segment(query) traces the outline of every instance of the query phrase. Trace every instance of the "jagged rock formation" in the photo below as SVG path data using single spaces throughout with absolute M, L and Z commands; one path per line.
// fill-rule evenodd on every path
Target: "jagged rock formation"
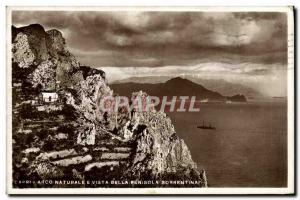
M 16 35 L 15 41 L 12 46 L 13 60 L 15 62 L 19 64 L 17 65 L 21 68 L 27 68 L 31 65 L 32 65 L 35 59 L 35 55 L 30 48 L 28 39 L 27 35 L 23 33 L 18 33 L 20 34 Z
M 190 152 L 184 141 L 177 136 L 171 121 L 164 113 L 156 111 L 153 106 L 149 111 L 138 111 L 130 112 L 126 107 L 104 111 L 99 107 L 102 100 L 109 97 L 109 106 L 116 104 L 116 97 L 108 85 L 103 71 L 84 66 L 80 66 L 74 57 L 66 50 L 65 41 L 60 32 L 56 30 L 45 31 L 41 25 L 31 25 L 21 28 L 12 27 L 13 41 L 13 133 L 14 179 L 49 179 L 60 180 L 64 179 L 73 180 L 132 180 L 159 181 L 151 185 L 137 186 L 132 182 L 122 187 L 171 187 L 172 183 L 163 185 L 160 181 L 193 181 L 192 185 L 185 183 L 174 187 L 205 187 L 207 184 L 204 171 L 199 172 L 196 165 L 192 160 Z M 56 90 L 62 100 L 55 104 L 35 103 L 41 89 L 46 90 Z M 108 185 L 103 183 L 94 185 L 84 185 L 79 187 L 121 187 L 122 185 Z M 132 94 L 133 98 L 148 98 L 147 94 L 141 91 Z M 42 187 L 33 182 L 32 185 L 15 184 L 15 187 Z M 58 90 L 56 86 L 58 81 L 61 85 Z M 45 106 L 49 107 L 50 111 L 45 112 Z M 51 184 L 46 187 L 55 187 Z
M 33 72 L 33 73 L 29 75 L 29 79 L 33 87 L 35 88 L 39 86 L 40 86 L 44 89 L 48 89 L 51 90 L 55 89 L 56 81 L 56 79 L 52 78 L 56 76 L 56 71 L 53 62 L 52 62 L 48 60 L 46 61 L 44 61 L 39 65 L 37 67 Z
M 78 134 L 77 143 L 85 145 L 86 144 L 91 145 L 95 145 L 96 125 L 101 123 L 103 119 L 103 115 L 97 107 L 97 102 L 102 98 L 106 96 L 111 96 L 113 92 L 106 84 L 104 79 L 102 78 L 100 74 L 95 74 L 88 76 L 84 80 L 75 85 L 76 90 L 73 90 L 69 93 L 67 93 L 67 99 L 66 103 L 72 105 L 75 109 L 78 116 L 77 120 L 78 128 Z
M 35 24 L 19 28 L 12 27 L 12 50 L 13 72 L 13 79 L 17 79 L 28 82 L 30 84 L 35 88 L 40 84 L 41 89 L 48 90 L 53 90 L 55 86 L 55 82 L 60 82 L 60 85 L 64 87 L 70 87 L 74 82 L 82 80 L 82 73 L 78 70 L 80 64 L 75 58 L 65 47 L 65 41 L 61 33 L 57 30 L 50 30 L 46 32 L 42 26 L 38 24 Z
M 133 120 L 138 119 L 140 125 L 144 126 L 146 128 L 141 132 L 139 132 L 134 135 L 136 144 L 136 149 L 134 155 L 132 165 L 128 168 L 128 173 L 131 173 L 135 176 L 139 177 L 139 179 L 147 179 L 147 176 L 154 177 L 158 179 L 162 179 L 164 178 L 178 180 L 183 178 L 188 180 L 192 179 L 193 180 L 201 179 L 196 165 L 193 161 L 189 150 L 184 141 L 177 136 L 171 121 L 166 115 L 165 113 L 154 111 L 150 112 L 137 112 L 135 115 Z

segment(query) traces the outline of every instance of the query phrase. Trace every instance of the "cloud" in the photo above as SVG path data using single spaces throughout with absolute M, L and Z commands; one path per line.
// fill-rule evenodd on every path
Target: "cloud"
M 61 31 L 65 37 L 68 48 L 78 59 L 82 64 L 105 69 L 109 81 L 136 76 L 165 76 L 192 75 L 210 79 L 222 79 L 235 83 L 240 83 L 249 86 L 269 95 L 286 95 L 287 81 L 287 17 L 285 13 L 265 12 L 161 12 L 116 11 L 112 12 L 104 11 L 71 11 L 12 11 L 12 22 L 16 27 L 37 23 L 42 25 L 47 29 L 55 28 Z
M 178 65 L 174 66 L 154 67 L 103 67 L 99 67 L 107 72 L 108 79 L 111 83 L 116 80 L 132 77 L 157 76 L 175 76 L 182 75 L 180 76 L 189 75 L 195 75 L 211 77 L 215 76 L 222 77 L 228 76 L 232 77 L 245 76 L 262 77 L 266 75 L 271 75 L 275 71 L 283 71 L 285 65 L 279 64 L 260 64 L 250 63 L 234 64 L 214 62 L 208 63 L 203 63 L 190 66 L 182 66 Z
M 134 11 L 128 12 L 122 11 L 114 12 L 78 11 L 74 12 L 52 11 L 12 11 L 12 21 L 17 27 L 34 23 L 41 23 L 46 29 L 55 28 L 61 30 L 66 38 L 67 45 L 71 48 L 82 63 L 95 66 L 116 66 L 120 67 L 133 66 L 138 67 L 142 66 L 155 67 L 169 65 L 193 65 L 200 62 L 214 61 L 225 62 L 249 62 L 251 57 L 253 63 L 286 63 L 287 42 L 286 37 L 287 24 L 285 13 L 225 13 L 203 12 L 142 12 Z
M 282 64 L 263 64 L 245 63 L 241 64 L 207 63 L 202 63 L 192 66 L 175 66 L 153 67 L 103 67 L 107 75 L 107 79 L 112 83 L 112 82 L 133 77 L 150 77 L 159 76 L 175 77 L 179 76 L 213 80 L 219 80 L 221 79 L 233 83 L 241 84 L 255 89 L 267 96 L 287 96 L 287 72 Z

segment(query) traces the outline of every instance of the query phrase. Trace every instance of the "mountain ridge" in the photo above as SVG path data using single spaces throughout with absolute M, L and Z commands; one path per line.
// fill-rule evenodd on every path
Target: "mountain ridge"
M 223 96 L 218 92 L 210 90 L 201 85 L 187 79 L 179 77 L 175 77 L 163 83 L 136 83 L 132 82 L 116 84 L 110 84 L 110 86 L 114 91 L 120 95 L 127 96 L 133 91 L 140 90 L 145 91 L 150 94 L 156 96 L 196 96 L 198 100 L 202 100 L 207 99 L 214 101 L 225 101 L 227 100 L 243 102 L 247 101 L 245 95 L 240 95 L 240 98 L 236 98 L 236 95 L 230 96 Z
M 258 91 L 251 87 L 243 85 L 244 84 L 232 83 L 227 81 L 223 79 L 208 79 L 198 78 L 191 76 L 187 75 L 183 77 L 193 82 L 201 85 L 210 90 L 218 92 L 222 95 L 225 96 L 232 96 L 238 94 L 242 94 L 250 98 L 263 97 L 263 95 Z M 133 77 L 127 78 L 112 82 L 109 84 L 130 83 L 128 82 L 135 83 L 150 83 L 154 84 L 159 83 L 163 83 L 175 77 L 173 76 L 145 76 L 141 77 Z M 101 68 L 104 69 L 106 68 Z

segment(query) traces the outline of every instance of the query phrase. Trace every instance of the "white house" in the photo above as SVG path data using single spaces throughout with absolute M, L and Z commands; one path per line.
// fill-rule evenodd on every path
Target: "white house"
M 58 94 L 55 92 L 42 92 L 41 95 L 42 93 L 42 98 L 43 102 L 50 102 L 48 103 L 52 102 L 56 102 L 58 99 Z

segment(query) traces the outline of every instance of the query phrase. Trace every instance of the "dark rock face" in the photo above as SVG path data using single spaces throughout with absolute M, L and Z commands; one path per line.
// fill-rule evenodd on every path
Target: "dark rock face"
M 24 43 L 24 45 L 28 45 L 26 44 L 27 42 L 30 49 L 34 55 L 35 57 L 35 62 L 38 63 L 49 58 L 48 51 L 49 43 L 47 34 L 42 26 L 38 24 L 33 24 L 28 26 L 20 28 L 15 29 L 14 28 L 12 33 L 13 37 L 13 42 L 15 41 Z M 20 50 L 22 49 L 18 49 L 16 50 Z
M 103 112 L 98 106 L 100 101 L 106 97 L 115 96 L 106 82 L 104 72 L 87 66 L 80 66 L 74 57 L 66 50 L 65 41 L 60 32 L 56 30 L 45 31 L 41 25 L 31 25 L 21 28 L 12 27 L 13 41 L 13 137 L 13 180 L 21 179 L 38 180 L 43 179 L 84 181 L 89 180 L 118 180 L 122 181 L 131 180 L 159 181 L 150 185 L 136 185 L 132 183 L 125 185 L 118 184 L 110 185 L 101 183 L 94 185 L 86 185 L 60 186 L 64 187 L 171 187 L 206 187 L 207 183 L 204 171 L 198 171 L 196 164 L 192 160 L 190 152 L 184 141 L 177 136 L 171 121 L 165 114 L 152 109 L 146 112 L 139 112 L 131 113 L 125 109 L 113 110 L 109 112 Z M 40 91 L 49 89 L 56 91 L 60 98 L 54 103 L 46 103 L 39 99 Z M 15 183 L 13 187 L 56 187 L 53 185 L 41 186 L 34 183 L 30 185 Z M 193 185 L 186 182 L 180 185 L 162 184 L 163 180 L 172 181 L 192 181 Z M 134 98 L 139 97 L 148 98 L 147 94 L 140 91 L 132 94 Z M 56 87 L 59 82 L 61 87 Z
M 51 29 L 53 30 L 50 30 L 46 32 L 48 35 L 50 39 L 50 44 L 53 49 L 58 53 L 64 53 L 66 51 L 65 48 L 65 40 L 62 35 L 61 32 L 55 29 Z
M 160 180 L 165 178 L 168 180 L 183 180 L 181 179 L 197 181 L 195 180 L 201 180 L 201 184 L 198 186 L 205 186 L 205 180 L 201 179 L 201 175 L 191 157 L 190 151 L 182 139 L 178 138 L 170 119 L 163 113 L 154 111 L 152 112 L 138 112 L 132 119 L 138 121 L 140 125 L 144 125 L 145 129 L 141 132 L 135 133 L 137 134 L 132 136 L 137 138 L 135 139 L 136 147 L 133 158 L 132 164 L 127 171 L 140 179 L 143 179 L 147 180 L 149 177 Z
M 100 74 L 103 79 L 107 78 L 106 77 L 105 72 L 101 70 L 89 67 L 90 66 L 80 66 L 80 70 L 81 70 L 83 74 L 83 78 L 85 79 L 89 76 L 97 74 Z

